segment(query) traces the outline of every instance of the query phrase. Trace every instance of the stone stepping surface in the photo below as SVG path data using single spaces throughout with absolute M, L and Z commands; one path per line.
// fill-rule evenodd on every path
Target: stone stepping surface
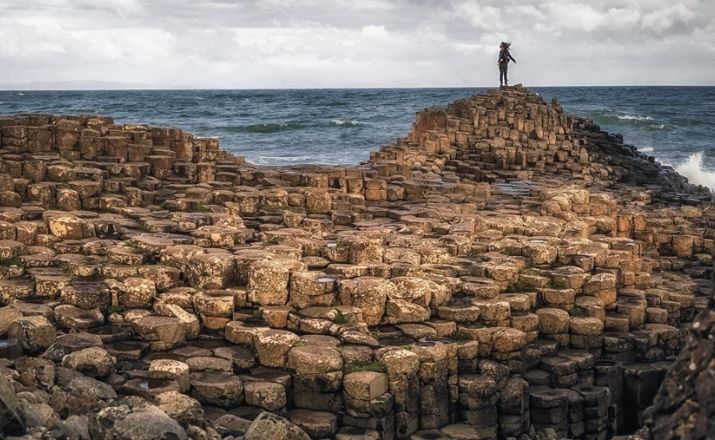
M 642 422 L 665 373 L 685 344 L 686 326 L 706 306 L 711 285 L 714 211 L 707 193 L 588 121 L 567 116 L 556 101 L 547 105 L 536 94 L 516 85 L 420 112 L 409 135 L 372 153 L 370 161 L 359 166 L 259 167 L 219 149 L 218 140 L 197 138 L 179 129 L 116 123 L 108 117 L 24 115 L 0 118 L 0 370 L 2 435 L 53 431 L 71 437 L 84 430 L 103 438 L 299 438 L 372 439 L 561 438 L 600 439 L 623 433 Z

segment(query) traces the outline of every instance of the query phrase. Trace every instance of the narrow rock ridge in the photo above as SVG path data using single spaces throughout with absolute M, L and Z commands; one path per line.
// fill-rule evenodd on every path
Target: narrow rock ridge
M 115 123 L 108 117 L 24 115 L 0 118 L 0 434 L 27 438 L 260 439 L 601 439 L 638 432 L 642 438 L 700 438 L 712 428 L 712 343 L 711 281 L 714 213 L 711 194 L 587 120 L 567 116 L 557 101 L 548 105 L 537 95 L 517 85 L 419 112 L 409 135 L 372 153 L 368 162 L 357 166 L 261 167 L 220 149 L 217 139 L 197 138 L 179 129 Z

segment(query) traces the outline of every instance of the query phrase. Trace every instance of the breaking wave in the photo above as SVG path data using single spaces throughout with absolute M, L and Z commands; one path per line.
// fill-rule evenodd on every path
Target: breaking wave
M 659 118 L 657 119 L 652 116 L 623 113 L 618 113 L 617 110 L 612 110 L 600 110 L 586 115 L 593 118 L 597 123 L 602 124 L 610 125 L 613 127 L 619 127 L 620 130 L 623 127 L 635 127 L 647 130 L 662 130 L 667 127 L 666 123 Z
M 302 124 L 290 122 L 284 123 L 263 123 L 240 126 L 225 127 L 224 130 L 231 132 L 267 133 L 274 133 L 284 131 L 301 129 L 305 127 Z
M 360 126 L 364 124 L 356 120 L 349 120 L 335 119 L 331 119 L 331 124 L 338 126 L 344 127 L 345 126 Z
M 698 153 L 691 154 L 686 161 L 676 166 L 675 165 L 675 170 L 682 175 L 688 178 L 690 183 L 702 185 L 707 187 L 714 191 L 715 191 L 715 171 L 710 171 L 704 167 L 703 158 L 703 152 L 696 152 Z
M 616 115 L 617 118 L 621 120 L 627 120 L 646 121 L 652 121 L 653 119 L 652 117 L 648 116 L 631 115 L 625 114 L 627 115 Z
M 640 152 L 646 153 L 655 151 L 653 147 L 639 147 L 638 150 Z

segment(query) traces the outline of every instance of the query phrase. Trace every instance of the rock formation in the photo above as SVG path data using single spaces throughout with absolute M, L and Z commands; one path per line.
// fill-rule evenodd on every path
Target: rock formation
M 714 211 L 708 189 L 696 186 L 589 121 L 567 116 L 556 101 L 548 105 L 537 95 L 517 85 L 420 112 L 409 135 L 372 153 L 368 163 L 358 166 L 258 167 L 220 149 L 216 139 L 200 139 L 178 129 L 116 123 L 107 117 L 27 115 L 0 118 L 0 342 L 0 433 L 27 438 L 204 439 L 334 439 L 339 440 L 549 438 L 603 439 L 640 430 L 641 436 L 695 438 L 712 428 L 713 402 L 698 402 L 712 395 L 712 345 L 704 341 L 714 322 L 710 308 Z M 678 417 L 661 417 L 676 407 L 680 414 L 701 414 L 685 427 Z M 697 313 L 703 313 L 690 327 L 698 338 L 688 339 L 686 329 Z M 685 375 L 687 392 L 677 388 Z

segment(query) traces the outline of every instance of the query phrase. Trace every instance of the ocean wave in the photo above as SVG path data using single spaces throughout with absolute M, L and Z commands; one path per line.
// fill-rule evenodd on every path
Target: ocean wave
M 660 129 L 665 128 L 665 125 L 659 126 L 661 122 L 650 116 L 631 114 L 624 114 L 611 110 L 598 110 L 590 112 L 590 116 L 598 123 L 609 125 L 624 126 L 632 127 L 633 126 L 649 129 Z
M 317 157 L 314 155 L 308 155 L 286 156 L 270 156 L 260 155 L 259 158 L 259 163 L 265 163 L 265 161 L 269 161 L 268 163 L 279 160 L 279 161 L 294 162 L 309 161 Z
M 652 121 L 653 119 L 652 117 L 648 116 L 631 115 L 625 114 L 627 115 L 616 115 L 617 118 L 621 120 L 626 120 L 645 121 Z
M 345 101 L 331 101 L 323 103 L 324 106 L 329 107 L 334 107 L 345 106 L 349 105 L 349 102 Z
M 365 125 L 359 121 L 355 120 L 351 120 L 333 119 L 332 121 L 331 119 L 331 124 L 339 126 L 358 126 Z
M 663 129 L 667 126 L 664 124 L 653 124 L 649 127 L 651 127 L 655 129 Z
M 653 152 L 654 150 L 654 148 L 652 147 L 642 147 L 637 149 L 639 150 L 637 151 L 645 153 L 649 152 Z
M 696 152 L 698 153 L 691 154 L 686 161 L 676 166 L 675 170 L 682 175 L 688 178 L 689 182 L 693 184 L 697 184 L 705 186 L 715 191 L 715 172 L 704 168 L 703 159 L 703 152 Z
M 240 126 L 233 126 L 223 127 L 223 130 L 230 132 L 266 133 L 274 133 L 284 131 L 304 129 L 304 125 L 298 123 L 288 122 L 282 123 L 266 123 L 252 124 Z
M 316 154 L 308 154 L 304 155 L 289 156 L 275 155 L 277 156 L 260 155 L 252 162 L 259 165 L 270 165 L 268 166 L 279 165 L 324 164 L 343 164 L 352 163 L 352 160 L 340 160 L 339 158 L 332 155 Z

